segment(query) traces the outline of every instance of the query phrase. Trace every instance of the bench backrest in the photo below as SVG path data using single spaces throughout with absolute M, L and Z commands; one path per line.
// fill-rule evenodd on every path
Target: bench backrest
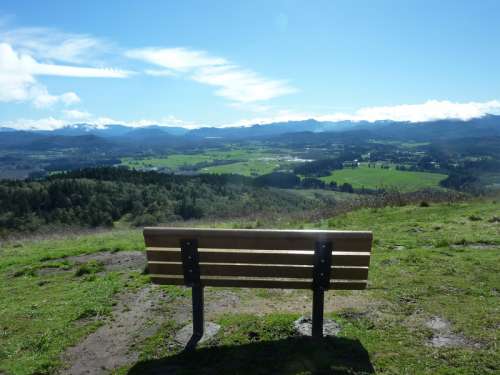
M 331 269 L 329 289 L 364 289 L 367 283 L 372 237 L 372 232 L 315 230 L 250 230 L 171 228 L 152 227 L 144 229 L 144 236 L 147 249 L 148 269 L 154 283 L 180 285 L 185 284 L 181 246 L 191 245 L 193 241 L 198 249 L 200 279 L 202 286 L 269 288 L 311 289 L 313 284 L 313 270 L 315 259 L 315 248 L 326 244 L 331 251 Z

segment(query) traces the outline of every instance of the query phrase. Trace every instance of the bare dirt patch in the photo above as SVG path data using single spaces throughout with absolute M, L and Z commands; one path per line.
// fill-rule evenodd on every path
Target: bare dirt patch
M 432 333 L 426 343 L 426 345 L 436 348 L 454 348 L 458 347 L 463 348 L 477 348 L 481 347 L 481 344 L 473 341 L 462 334 L 454 331 L 453 330 L 451 322 L 439 316 L 427 316 L 422 311 L 418 311 L 405 319 L 404 325 L 412 330 L 417 331 L 421 330 L 423 326 Z
M 73 256 L 52 260 L 49 262 L 65 261 L 76 266 L 93 261 L 101 263 L 104 267 L 105 271 L 142 271 L 146 265 L 146 253 L 139 251 L 120 251 L 116 252 L 107 251 L 98 253 Z M 52 267 L 44 267 L 37 271 L 37 275 L 47 275 L 72 271 L 65 268 Z
M 476 242 L 478 243 L 462 244 L 455 244 L 450 246 L 451 248 L 460 249 L 465 249 L 484 250 L 494 250 L 492 249 L 500 250 L 500 246 L 499 244 L 495 244 L 483 242 Z
M 111 252 L 108 251 L 99 253 L 68 257 L 64 259 L 77 265 L 89 262 L 90 261 L 96 261 L 102 263 L 107 271 L 134 270 L 142 270 L 146 264 L 146 253 L 139 251 L 125 251 Z
M 297 313 L 307 316 L 311 315 L 312 303 L 312 292 L 297 290 L 251 289 L 242 288 L 236 290 L 212 288 L 205 288 L 205 316 L 208 320 L 216 319 L 222 315 L 231 313 L 252 314 L 260 316 L 275 312 L 292 313 Z M 377 310 L 384 302 L 371 299 L 357 292 L 353 292 L 348 295 L 337 295 L 333 292 L 327 292 L 325 296 L 325 312 L 334 312 L 346 310 L 355 311 L 368 314 Z M 182 323 L 191 319 L 191 302 L 189 298 L 178 298 L 170 306 L 173 318 L 177 323 Z
M 138 360 L 139 353 L 133 349 L 135 344 L 154 334 L 166 317 L 160 307 L 161 303 L 167 299 L 166 295 L 156 286 L 150 286 L 135 292 L 128 292 L 119 296 L 112 318 L 77 345 L 68 349 L 62 356 L 62 361 L 66 364 L 66 368 L 61 371 L 60 375 L 92 375 L 105 374 L 114 369 L 133 363 Z
M 452 332 L 450 322 L 442 318 L 434 316 L 425 322 L 426 327 L 432 330 L 433 334 L 431 338 L 428 343 L 430 346 L 439 348 L 444 347 L 461 347 L 476 346 L 468 340 L 463 336 Z

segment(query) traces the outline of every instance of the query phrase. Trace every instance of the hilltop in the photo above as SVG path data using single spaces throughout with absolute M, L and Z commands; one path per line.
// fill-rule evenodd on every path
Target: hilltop
M 143 241 L 139 230 L 117 230 L 66 237 L 8 242 L 0 247 L 0 301 L 0 370 L 10 374 L 52 373 L 64 366 L 77 366 L 80 357 L 90 366 L 114 366 L 117 374 L 142 374 L 163 372 L 182 365 L 184 373 L 199 373 L 202 366 L 212 367 L 216 373 L 288 373 L 311 373 L 335 369 L 341 373 L 363 374 L 375 371 L 380 374 L 493 374 L 499 371 L 498 338 L 496 332 L 500 324 L 498 306 L 500 227 L 497 201 L 490 198 L 462 202 L 361 209 L 335 217 L 298 223 L 295 219 L 283 218 L 276 227 L 290 227 L 373 230 L 375 238 L 368 290 L 359 292 L 327 292 L 326 314 L 341 326 L 338 338 L 328 340 L 319 346 L 294 335 L 293 322 L 299 315 L 309 313 L 311 295 L 306 291 L 277 291 L 209 288 L 206 298 L 208 319 L 222 324 L 221 332 L 192 355 L 183 355 L 173 340 L 174 333 L 185 324 L 190 309 L 188 289 L 174 287 L 153 287 L 144 273 Z M 107 363 L 87 356 L 96 349 L 114 359 Z M 227 227 L 241 226 L 242 222 L 223 221 L 220 225 Z M 104 346 L 111 338 L 113 346 Z

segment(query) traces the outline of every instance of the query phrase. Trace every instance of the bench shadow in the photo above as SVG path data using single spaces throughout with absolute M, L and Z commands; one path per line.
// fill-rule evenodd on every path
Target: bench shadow
M 329 337 L 321 339 L 314 339 L 310 337 L 291 337 L 282 340 L 256 342 L 240 345 L 203 347 L 190 351 L 185 351 L 160 359 L 140 361 L 129 370 L 128 375 L 151 374 L 151 375 L 180 374 L 312 374 L 316 375 L 325 374 L 351 375 L 356 374 L 375 374 L 368 353 L 358 340 L 335 337 Z

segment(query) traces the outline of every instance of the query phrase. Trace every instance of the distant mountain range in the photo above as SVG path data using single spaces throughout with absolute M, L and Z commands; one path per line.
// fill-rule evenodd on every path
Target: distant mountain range
M 500 136 L 500 116 L 489 115 L 466 121 L 456 120 L 441 120 L 417 123 L 392 121 L 360 122 L 347 121 L 333 122 L 321 122 L 312 120 L 275 123 L 264 125 L 255 125 L 247 127 L 228 127 L 224 128 L 208 127 L 193 129 L 155 125 L 143 127 L 131 127 L 119 124 L 110 124 L 102 127 L 84 123 L 70 125 L 51 131 L 20 131 L 3 127 L 0 131 L 0 148 L 13 148 L 24 147 L 28 149 L 79 147 L 107 148 L 128 146 L 137 147 L 148 145 L 152 147 L 160 147 L 166 145 L 179 145 L 201 142 L 210 142 L 239 141 L 253 139 L 269 139 L 290 138 L 345 137 L 355 140 L 372 139 L 388 139 L 430 141 L 472 137 Z

